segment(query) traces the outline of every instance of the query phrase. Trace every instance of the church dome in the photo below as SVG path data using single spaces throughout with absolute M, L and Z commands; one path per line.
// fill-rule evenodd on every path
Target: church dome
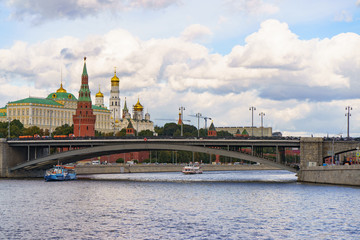
M 111 79 L 111 84 L 117 86 L 119 85 L 119 79 L 116 74 L 116 70 L 115 69 L 114 75 Z
M 143 111 L 143 106 L 140 104 L 139 99 L 138 97 L 138 100 L 136 104 L 134 106 L 134 111 Z
M 62 83 L 61 83 L 60 87 L 56 92 L 50 93 L 47 97 L 47 99 L 52 99 L 56 101 L 59 100 L 77 100 L 75 96 L 73 94 L 69 93 L 63 88 Z
M 66 93 L 67 92 L 63 87 L 61 82 L 60 88 L 55 92 L 60 93 Z
M 99 91 L 95 96 L 95 97 L 99 97 L 103 98 L 104 96 L 102 92 L 101 94 L 100 87 L 99 85 Z

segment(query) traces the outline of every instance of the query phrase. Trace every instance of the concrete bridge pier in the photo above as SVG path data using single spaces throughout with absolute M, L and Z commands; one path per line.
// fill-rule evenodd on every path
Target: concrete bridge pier
M 315 165 L 316 166 L 320 166 L 322 165 L 323 157 L 323 138 L 311 137 L 312 138 L 306 137 L 300 139 L 300 169 L 306 168 L 306 167 Z
M 11 175 L 9 171 L 9 167 L 10 168 L 26 161 L 28 153 L 27 152 L 24 148 L 15 148 L 11 147 L 7 144 L 6 139 L 0 139 L 0 177 L 11 177 Z

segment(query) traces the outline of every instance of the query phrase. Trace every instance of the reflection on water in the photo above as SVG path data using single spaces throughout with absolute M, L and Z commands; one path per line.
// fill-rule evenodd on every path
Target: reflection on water
M 0 239 L 210 239 L 360 239 L 359 223 L 360 211 L 357 205 L 360 199 L 359 188 L 294 183 L 295 175 L 284 171 L 247 171 L 245 172 L 208 172 L 201 175 L 186 176 L 179 173 L 129 174 L 92 176 L 98 181 L 82 180 L 70 182 L 45 182 L 41 180 L 0 180 L 0 210 L 1 216 Z M 103 181 L 111 179 L 118 181 Z

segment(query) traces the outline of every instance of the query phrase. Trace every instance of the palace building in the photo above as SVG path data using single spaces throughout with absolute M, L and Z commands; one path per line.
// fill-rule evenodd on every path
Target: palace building
M 51 133 L 55 128 L 66 124 L 70 125 L 74 124 L 74 135 L 79 136 L 85 131 L 87 136 L 91 136 L 93 130 L 89 130 L 90 124 L 94 124 L 94 130 L 101 132 L 107 133 L 121 130 L 127 127 L 130 121 L 136 131 L 149 130 L 154 131 L 154 126 L 149 113 L 143 114 L 143 107 L 138 99 L 137 103 L 133 107 L 132 118 L 125 99 L 121 115 L 119 80 L 115 72 L 110 82 L 111 88 L 109 102 L 109 110 L 104 104 L 104 95 L 100 90 L 95 96 L 95 105 L 92 105 L 88 83 L 88 77 L 85 59 L 84 64 L 78 100 L 74 95 L 65 90 L 61 80 L 60 88 L 55 92 L 50 93 L 46 98 L 30 97 L 10 102 L 4 107 L 0 109 L 0 121 L 11 121 L 17 119 L 27 128 L 33 126 L 37 126 L 44 130 L 48 129 Z

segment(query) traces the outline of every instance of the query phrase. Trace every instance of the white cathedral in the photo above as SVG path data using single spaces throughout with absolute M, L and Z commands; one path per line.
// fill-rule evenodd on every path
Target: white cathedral
M 24 127 L 37 126 L 44 130 L 48 129 L 51 133 L 57 127 L 66 124 L 73 125 L 73 115 L 75 114 L 77 106 L 77 98 L 72 94 L 67 92 L 63 87 L 61 82 L 60 88 L 55 92 L 51 93 L 45 98 L 30 97 L 10 102 L 4 107 L 0 109 L 0 121 L 11 121 L 16 119 L 23 123 Z M 133 106 L 132 117 L 127 105 L 125 97 L 124 106 L 121 113 L 119 79 L 116 75 L 116 70 L 111 80 L 111 88 L 109 102 L 109 109 L 104 106 L 104 94 L 99 91 L 95 96 L 95 105 L 92 104 L 93 112 L 96 116 L 95 129 L 97 131 L 106 133 L 119 131 L 128 126 L 130 121 L 137 133 L 144 130 L 154 131 L 154 125 L 150 118 L 150 113 L 143 113 L 144 107 L 140 104 L 139 97 L 137 103 Z

